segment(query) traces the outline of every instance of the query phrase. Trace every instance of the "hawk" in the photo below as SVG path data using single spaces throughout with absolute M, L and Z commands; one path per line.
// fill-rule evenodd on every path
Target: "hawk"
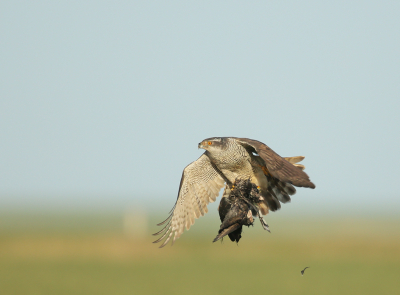
M 196 219 L 208 212 L 207 206 L 209 202 L 214 202 L 218 196 L 221 189 L 225 186 L 222 198 L 228 197 L 236 179 L 248 179 L 257 186 L 263 199 L 259 206 L 262 215 L 268 214 L 269 210 L 275 211 L 281 208 L 280 202 L 285 203 L 291 201 L 290 196 L 296 193 L 294 186 L 301 187 L 316 188 L 304 171 L 304 165 L 296 164 L 305 158 L 301 156 L 283 158 L 262 142 L 246 138 L 224 137 L 214 137 L 203 140 L 197 147 L 206 150 L 197 160 L 186 166 L 183 172 L 176 202 L 170 213 L 169 217 L 158 225 L 164 225 L 163 229 L 153 235 L 162 235 L 155 243 L 163 241 L 160 248 L 164 247 L 171 239 L 173 243 L 180 237 L 186 227 L 187 231 L 193 225 Z

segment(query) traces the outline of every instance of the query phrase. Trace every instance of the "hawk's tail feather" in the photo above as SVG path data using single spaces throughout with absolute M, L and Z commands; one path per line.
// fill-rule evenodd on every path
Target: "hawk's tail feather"
M 260 206 L 261 211 L 263 215 L 268 214 L 268 207 L 271 211 L 275 211 L 281 208 L 280 202 L 285 203 L 290 202 L 291 200 L 290 196 L 295 194 L 296 190 L 292 184 L 285 182 L 279 180 L 275 178 L 268 174 L 266 176 L 270 185 L 267 193 L 265 193 L 264 199 L 265 206 Z M 303 156 L 296 156 L 294 157 L 285 157 L 284 159 L 300 169 L 303 170 L 305 169 L 305 166 L 297 163 L 301 162 L 305 157 Z
M 273 188 L 275 194 L 280 202 L 285 203 L 287 203 L 291 201 L 291 199 L 289 195 L 282 189 L 279 189 L 278 187 L 274 187 L 276 188 Z
M 279 181 L 279 183 L 283 188 L 285 192 L 289 195 L 294 195 L 296 193 L 296 189 L 295 188 L 292 184 L 283 182 L 281 181 Z
M 283 158 L 292 164 L 295 164 L 302 161 L 305 157 L 303 156 L 295 156 L 293 157 L 285 157 Z
M 306 169 L 305 168 L 305 166 L 301 164 L 292 164 L 302 170 Z
M 283 203 L 286 203 L 291 201 L 291 199 L 289 195 L 290 193 L 287 192 L 285 188 L 286 188 L 286 184 L 285 183 L 274 178 L 270 177 L 269 180 L 270 183 L 279 201 Z
M 262 195 L 264 199 L 263 201 L 268 208 L 272 211 L 275 211 L 281 208 L 280 202 L 274 192 L 273 188 L 270 185 L 267 189 L 267 191 L 262 192 Z M 264 215 L 263 210 L 261 210 Z M 267 212 L 268 214 L 268 211 Z
M 305 166 L 301 164 L 296 164 L 302 161 L 305 157 L 303 156 L 296 156 L 294 157 L 284 157 L 285 160 L 302 170 L 306 169 L 305 168 Z

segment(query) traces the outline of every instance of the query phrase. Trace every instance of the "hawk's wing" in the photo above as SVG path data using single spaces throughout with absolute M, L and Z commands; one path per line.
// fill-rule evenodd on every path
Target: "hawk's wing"
M 303 171 L 291 163 L 280 156 L 267 146 L 263 143 L 255 140 L 244 138 L 237 138 L 236 140 L 244 147 L 249 151 L 257 153 L 262 159 L 265 163 L 265 165 L 271 175 L 272 176 L 283 182 L 288 182 L 296 186 L 300 187 L 304 187 L 315 188 L 315 186 L 310 180 L 308 175 Z
M 169 242 L 174 234 L 173 243 L 184 232 L 184 226 L 188 230 L 196 219 L 208 212 L 207 204 L 215 201 L 219 194 L 220 189 L 224 186 L 224 180 L 217 169 L 212 164 L 205 152 L 199 159 L 193 162 L 186 167 L 183 172 L 177 199 L 169 217 L 163 222 L 157 225 L 166 224 L 163 229 L 154 235 L 163 234 L 160 238 L 153 243 L 159 242 L 166 238 L 160 248 L 165 246 Z

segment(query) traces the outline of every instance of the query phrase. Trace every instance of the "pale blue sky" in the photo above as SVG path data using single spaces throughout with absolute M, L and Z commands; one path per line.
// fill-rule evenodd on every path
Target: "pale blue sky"
M 305 155 L 306 171 L 317 186 L 315 190 L 299 189 L 292 206 L 356 211 L 360 208 L 399 210 L 400 147 L 400 1 L 90 1 L 1 1 L 0 9 L 0 205 L 13 207 L 50 206 L 60 207 L 123 206 L 135 204 L 149 206 L 159 200 L 171 208 L 175 200 L 183 168 L 202 154 L 196 145 L 204 138 L 215 136 L 233 136 L 253 138 L 264 142 L 282 156 Z

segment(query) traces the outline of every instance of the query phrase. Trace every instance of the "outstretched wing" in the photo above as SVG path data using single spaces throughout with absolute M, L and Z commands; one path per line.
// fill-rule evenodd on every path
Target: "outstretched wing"
M 272 176 L 283 182 L 288 182 L 296 186 L 300 187 L 304 187 L 315 188 L 315 186 L 310 180 L 308 175 L 303 171 L 302 171 L 301 167 L 297 167 L 289 162 L 290 161 L 284 159 L 263 143 L 255 140 L 244 138 L 237 138 L 236 140 L 244 147 L 250 152 L 254 152 L 258 154 L 262 159 L 265 163 L 265 165 L 271 175 Z
M 165 239 L 160 248 L 164 247 L 172 238 L 173 243 L 183 232 L 185 226 L 188 231 L 194 223 L 196 219 L 208 212 L 207 206 L 209 202 L 214 202 L 218 196 L 220 190 L 224 185 L 224 180 L 219 171 L 212 164 L 205 152 L 199 159 L 193 162 L 186 167 L 183 172 L 177 199 L 169 217 L 164 221 L 158 225 L 166 224 L 163 229 L 153 235 L 163 235 L 153 243 L 159 242 Z

